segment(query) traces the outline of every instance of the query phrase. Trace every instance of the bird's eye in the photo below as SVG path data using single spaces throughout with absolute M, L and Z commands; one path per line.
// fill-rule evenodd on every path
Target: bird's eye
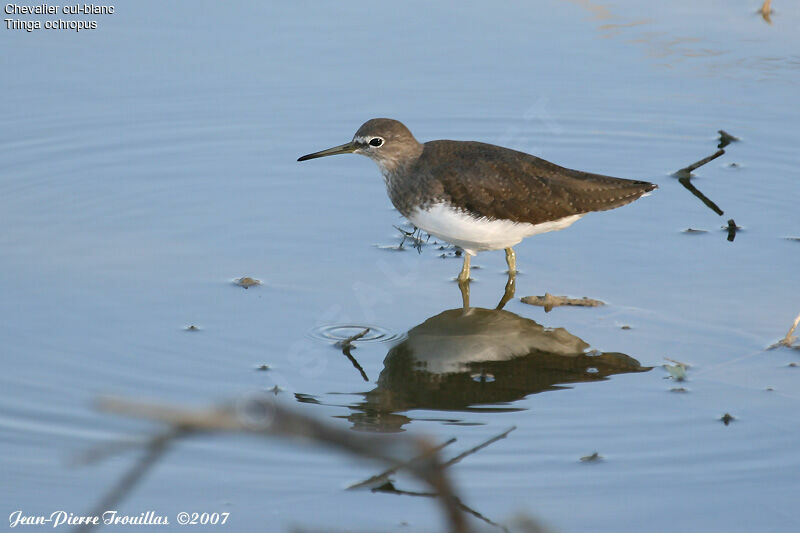
M 382 145 L 383 143 L 383 139 L 379 137 L 375 137 L 369 141 L 369 144 L 374 147 L 378 147 Z

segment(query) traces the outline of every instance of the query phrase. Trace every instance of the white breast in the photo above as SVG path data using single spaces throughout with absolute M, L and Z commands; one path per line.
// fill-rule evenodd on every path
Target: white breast
M 554 221 L 538 224 L 520 223 L 504 220 L 477 218 L 444 203 L 438 203 L 426 209 L 415 210 L 408 217 L 409 221 L 426 232 L 463 249 L 466 253 L 473 255 L 481 251 L 502 249 L 516 245 L 525 237 L 566 228 L 579 219 L 582 214 L 568 216 Z

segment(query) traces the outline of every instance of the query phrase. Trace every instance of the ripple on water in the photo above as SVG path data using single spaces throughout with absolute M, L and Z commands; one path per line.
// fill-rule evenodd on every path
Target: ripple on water
M 379 326 L 347 323 L 349 324 L 328 324 L 318 326 L 309 331 L 309 336 L 314 339 L 335 343 L 345 341 L 358 336 L 353 342 L 357 343 L 374 342 L 392 342 L 401 340 L 405 337 L 405 333 L 395 333 Z M 359 335 L 366 329 L 369 330 L 362 336 Z

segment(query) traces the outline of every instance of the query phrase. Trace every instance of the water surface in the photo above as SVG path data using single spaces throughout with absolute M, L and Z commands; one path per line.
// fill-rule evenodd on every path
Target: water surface
M 129 453 L 83 469 L 67 465 L 74 455 L 104 442 L 152 431 L 152 426 L 96 413 L 91 402 L 104 393 L 200 406 L 279 385 L 284 402 L 355 430 L 421 432 L 465 449 L 516 424 L 517 431 L 452 468 L 466 502 L 496 522 L 525 511 L 564 531 L 795 531 L 799 524 L 793 506 L 800 469 L 796 350 L 764 348 L 784 335 L 800 308 L 797 280 L 800 264 L 798 192 L 800 8 L 780 1 L 768 25 L 750 2 L 675 2 L 653 6 L 622 0 L 601 4 L 587 1 L 444 6 L 407 2 L 402 5 L 191 3 L 121 5 L 92 32 L 1 31 L 4 105 L 0 120 L 0 351 L 5 368 L 0 381 L 2 512 L 87 511 L 135 458 Z M 423 141 L 441 138 L 482 140 L 529 152 L 572 168 L 656 182 L 655 194 L 614 212 L 588 215 L 566 231 L 533 237 L 517 247 L 517 296 L 553 294 L 601 299 L 605 307 L 542 309 L 511 300 L 500 315 L 490 312 L 504 292 L 503 253 L 482 253 L 474 262 L 471 302 L 480 318 L 459 331 L 458 257 L 434 244 L 398 251 L 400 216 L 391 207 L 374 164 L 354 155 L 296 164 L 299 155 L 347 141 L 362 122 L 377 115 L 401 119 Z M 233 528 L 283 530 L 292 524 L 354 530 L 435 529 L 441 521 L 431 500 L 341 489 L 381 468 L 314 447 L 233 437 L 187 440 L 171 452 L 120 507 L 127 512 L 229 511 Z M 725 213 L 720 216 L 682 186 L 672 173 L 716 151 L 720 128 L 738 137 L 723 156 L 694 171 L 691 183 Z M 353 344 L 368 383 L 323 332 L 354 331 L 363 324 L 382 334 Z M 675 384 L 661 367 L 666 357 L 689 363 L 688 381 Z M 263 281 L 246 291 L 231 282 L 244 275 Z M 731 243 L 724 228 L 731 218 L 742 228 Z M 605 459 L 588 465 L 579 459 L 596 451 Z M 718 420 L 726 411 L 737 418 L 727 427 Z M 480 342 L 468 337 L 484 326 Z

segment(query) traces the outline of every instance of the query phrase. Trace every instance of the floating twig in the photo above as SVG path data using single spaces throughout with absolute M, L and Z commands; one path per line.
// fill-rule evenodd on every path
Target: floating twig
M 338 347 L 345 348 L 352 347 L 352 343 L 357 340 L 363 338 L 370 330 L 369 326 L 360 332 L 354 335 L 343 340 L 337 342 L 336 345 Z
M 545 312 L 549 312 L 553 307 L 564 306 L 596 307 L 605 305 L 605 303 L 599 300 L 592 299 L 585 297 L 579 299 L 571 298 L 564 296 L 554 296 L 546 292 L 544 296 L 530 296 L 522 297 L 521 301 L 526 304 L 544 307 Z
M 675 172 L 674 175 L 678 177 L 686 176 L 688 177 L 691 173 L 691 172 L 715 159 L 725 154 L 725 150 L 720 148 L 717 152 Z
M 721 216 L 725 213 L 718 206 L 708 198 L 693 185 L 690 180 L 692 176 L 692 171 L 723 155 L 726 152 L 720 148 L 717 152 L 675 172 L 673 176 L 677 177 L 680 183 L 695 196 L 701 200 L 705 205 Z M 720 130 L 721 140 L 726 138 L 721 130 Z M 722 140 L 719 144 L 722 145 Z
M 353 365 L 360 373 L 364 381 L 369 381 L 369 379 L 363 368 L 354 357 L 351 353 L 351 350 L 355 348 L 352 343 L 357 340 L 365 336 L 370 330 L 370 328 L 365 328 L 364 330 L 342 341 L 337 342 L 335 345 L 342 348 L 342 352 L 350 361 Z
M 596 451 L 591 454 L 586 456 L 581 457 L 580 460 L 582 462 L 595 462 L 600 461 L 604 458 Z

